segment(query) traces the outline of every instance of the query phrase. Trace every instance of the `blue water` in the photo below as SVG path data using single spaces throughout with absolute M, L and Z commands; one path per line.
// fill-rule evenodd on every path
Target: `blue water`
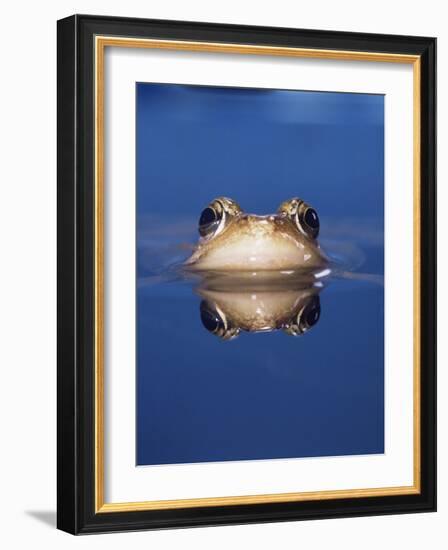
M 384 162 L 384 97 L 378 95 L 225 88 L 139 83 L 137 89 L 137 465 L 384 453 L 384 290 L 383 286 Z M 318 322 L 301 336 L 291 336 L 280 330 L 255 334 L 242 331 L 233 341 L 223 341 L 205 329 L 200 318 L 200 282 L 183 277 L 178 268 L 197 239 L 197 221 L 203 209 L 215 196 L 231 196 L 248 212 L 263 214 L 274 212 L 282 201 L 298 195 L 315 208 L 321 220 L 320 244 L 338 264 L 337 274 L 326 279 L 319 294 L 321 313 Z

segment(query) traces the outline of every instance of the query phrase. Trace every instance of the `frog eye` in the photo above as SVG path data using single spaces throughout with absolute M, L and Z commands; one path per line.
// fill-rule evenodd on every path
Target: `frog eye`
M 202 237 L 215 233 L 215 232 L 219 225 L 220 217 L 214 209 L 210 207 L 206 207 L 202 212 L 199 221 L 198 228 L 199 232 Z
M 283 203 L 277 212 L 282 213 L 288 217 L 304 235 L 315 240 L 319 234 L 320 222 L 316 210 L 299 198 L 294 198 Z
M 311 207 L 307 207 L 303 214 L 299 218 L 299 222 L 301 222 L 304 227 L 305 231 L 312 234 L 313 238 L 317 237 L 319 232 L 320 224 L 319 218 L 317 212 Z
M 206 330 L 224 340 L 230 340 L 238 336 L 240 331 L 238 327 L 233 327 L 229 325 L 225 316 L 219 309 L 205 300 L 203 300 L 200 305 L 200 315 L 203 326 Z
M 321 311 L 320 300 L 319 296 L 313 296 L 308 302 L 288 324 L 285 329 L 288 334 L 296 336 L 306 332 L 315 325 L 316 325 L 320 318 Z
M 220 197 L 213 200 L 202 212 L 199 219 L 198 228 L 199 234 L 204 238 L 209 238 L 216 235 L 225 229 L 233 218 L 242 212 L 241 208 L 234 200 L 224 197 Z

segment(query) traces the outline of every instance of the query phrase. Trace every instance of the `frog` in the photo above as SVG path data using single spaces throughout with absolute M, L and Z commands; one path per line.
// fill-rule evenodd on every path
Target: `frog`
M 220 339 L 226 341 L 233 340 L 239 336 L 241 332 L 253 333 L 282 331 L 288 335 L 295 336 L 300 336 L 306 333 L 318 323 L 321 311 L 320 294 L 321 288 L 314 286 L 304 286 L 300 288 L 277 288 L 271 289 L 262 287 L 249 289 L 231 288 L 219 289 L 201 288 L 198 292 L 202 299 L 200 306 L 200 315 L 203 326 L 206 330 Z
M 320 223 L 316 210 L 302 199 L 295 197 L 282 202 L 274 214 L 260 215 L 246 213 L 235 200 L 227 197 L 219 197 L 212 200 L 202 211 L 198 223 L 199 239 L 190 256 L 184 263 L 186 269 L 199 272 L 250 272 L 255 273 L 317 270 L 328 265 L 328 259 L 318 242 Z

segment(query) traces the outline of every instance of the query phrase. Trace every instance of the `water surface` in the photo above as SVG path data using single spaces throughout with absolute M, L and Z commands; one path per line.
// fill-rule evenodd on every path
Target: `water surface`
M 384 352 L 383 223 L 384 107 L 383 96 L 145 84 L 137 84 L 137 464 L 140 465 L 384 453 Z M 321 222 L 320 244 L 334 258 L 337 269 L 319 288 L 320 318 L 306 333 L 295 337 L 280 329 L 256 334 L 242 331 L 235 340 L 223 341 L 205 329 L 200 314 L 200 281 L 185 276 L 178 270 L 197 238 L 197 218 L 209 201 L 222 194 L 236 199 L 246 211 L 262 215 L 274 211 L 283 200 L 299 195 L 318 211 Z

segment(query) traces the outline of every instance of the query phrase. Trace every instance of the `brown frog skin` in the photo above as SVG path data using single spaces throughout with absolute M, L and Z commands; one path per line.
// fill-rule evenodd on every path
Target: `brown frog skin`
M 249 272 L 313 270 L 326 266 L 328 262 L 317 241 L 319 229 L 319 219 L 315 210 L 299 198 L 294 198 L 282 203 L 275 214 L 262 216 L 244 213 L 240 207 L 234 200 L 224 197 L 213 200 L 203 211 L 199 221 L 200 238 L 191 256 L 184 264 L 187 269 L 195 271 Z

